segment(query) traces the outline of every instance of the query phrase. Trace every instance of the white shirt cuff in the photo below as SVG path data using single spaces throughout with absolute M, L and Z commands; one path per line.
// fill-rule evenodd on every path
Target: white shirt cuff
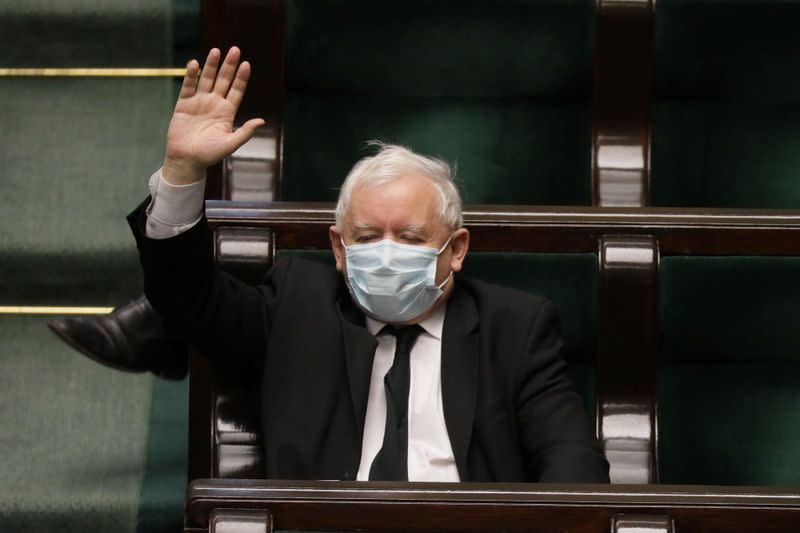
M 147 237 L 155 239 L 164 239 L 173 237 L 190 229 L 201 219 L 204 203 L 205 177 L 196 183 L 185 185 L 172 185 L 163 178 L 161 167 L 150 177 L 149 188 L 151 196 L 151 202 L 146 211 L 147 218 L 146 229 Z

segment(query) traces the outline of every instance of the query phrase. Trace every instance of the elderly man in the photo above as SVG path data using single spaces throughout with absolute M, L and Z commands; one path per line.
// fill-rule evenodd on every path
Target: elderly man
M 220 51 L 212 50 L 201 72 L 198 62 L 190 63 L 169 129 L 164 167 L 150 179 L 151 197 L 128 217 L 141 254 L 147 298 L 170 326 L 221 365 L 231 365 L 260 380 L 261 416 L 267 477 L 280 478 L 384 480 L 608 482 L 608 466 L 566 372 L 554 307 L 534 295 L 456 277 L 469 249 L 469 231 L 462 227 L 461 202 L 446 163 L 388 144 L 355 165 L 343 183 L 330 236 L 337 268 L 296 258 L 279 258 L 261 286 L 248 286 L 215 269 L 203 207 L 203 179 L 206 167 L 222 159 L 251 137 L 263 121 L 255 118 L 234 132 L 231 125 L 247 83 L 250 67 L 233 47 L 220 65 Z

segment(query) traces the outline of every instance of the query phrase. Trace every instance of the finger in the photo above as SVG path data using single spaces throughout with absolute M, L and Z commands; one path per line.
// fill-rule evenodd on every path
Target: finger
M 220 58 L 220 50 L 214 47 L 209 53 L 202 71 L 197 88 L 197 92 L 210 92 L 214 84 L 215 79 Z
M 232 47 L 227 54 L 220 70 L 214 85 L 213 92 L 223 97 L 226 96 L 237 71 L 240 57 L 240 50 L 236 47 Z
M 229 141 L 229 153 L 232 153 L 253 137 L 256 129 L 266 124 L 266 122 L 260 118 L 259 118 L 249 120 L 232 133 L 230 134 Z
M 243 98 L 251 72 L 251 68 L 249 63 L 246 61 L 240 64 L 230 90 L 227 95 L 227 100 L 233 104 L 237 109 Z
M 196 60 L 192 60 L 187 64 L 186 73 L 184 77 L 179 96 L 179 98 L 189 98 L 195 94 L 200 72 L 199 64 Z

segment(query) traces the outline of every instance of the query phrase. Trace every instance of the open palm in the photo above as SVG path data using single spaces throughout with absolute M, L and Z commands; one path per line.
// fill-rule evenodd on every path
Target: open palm
M 244 94 L 250 74 L 250 65 L 246 62 L 240 63 L 240 50 L 233 46 L 227 54 L 220 68 L 220 50 L 211 49 L 202 71 L 197 61 L 193 60 L 189 63 L 168 131 L 164 175 L 170 182 L 180 184 L 190 183 L 201 179 L 207 167 L 216 163 L 232 153 L 253 136 L 256 129 L 264 124 L 263 119 L 251 119 L 234 132 L 233 121 Z

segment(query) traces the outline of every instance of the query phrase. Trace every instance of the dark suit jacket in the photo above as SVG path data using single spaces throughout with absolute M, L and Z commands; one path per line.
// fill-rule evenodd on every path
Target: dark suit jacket
M 364 328 L 364 315 L 354 306 L 341 275 L 329 266 L 297 258 L 279 258 L 261 286 L 249 286 L 214 268 L 210 234 L 205 218 L 188 232 L 164 241 L 145 238 L 142 205 L 128 217 L 137 242 L 144 271 L 145 292 L 152 305 L 176 328 L 219 364 L 238 365 L 245 381 L 248 376 L 259 376 L 266 474 L 271 478 L 354 480 L 359 466 L 372 363 L 378 340 Z M 577 394 L 566 373 L 555 309 L 547 300 L 523 292 L 479 282 L 457 280 L 445 314 L 442 343 L 442 391 L 445 420 L 461 481 L 608 482 L 608 465 Z

